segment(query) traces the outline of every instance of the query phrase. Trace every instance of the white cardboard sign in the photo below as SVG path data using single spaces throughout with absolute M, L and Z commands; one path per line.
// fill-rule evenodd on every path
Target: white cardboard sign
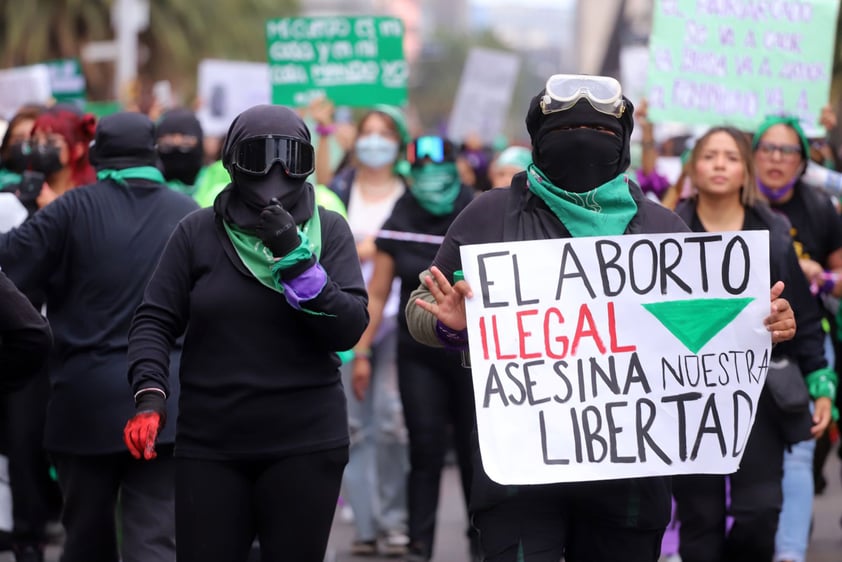
M 768 232 L 763 231 L 725 233 L 690 233 L 579 238 L 475 245 L 461 247 L 463 272 L 475 295 L 466 302 L 470 352 L 481 456 L 485 472 L 500 484 L 537 484 L 695 473 L 727 474 L 737 470 L 753 422 L 770 355 L 771 338 L 762 321 L 770 313 Z

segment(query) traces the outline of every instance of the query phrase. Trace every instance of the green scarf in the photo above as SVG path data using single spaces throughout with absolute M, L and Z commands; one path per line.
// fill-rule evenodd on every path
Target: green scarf
M 109 169 L 102 169 L 97 172 L 97 179 L 101 181 L 106 180 L 112 180 L 121 185 L 128 186 L 127 179 L 143 179 L 159 183 L 165 183 L 165 180 L 160 170 L 152 166 L 143 166 L 141 167 L 132 167 L 119 170 Z
M 170 180 L 166 182 L 167 186 L 174 191 L 192 197 L 197 189 L 197 185 L 189 185 L 182 182 L 178 180 Z
M 527 169 L 528 184 L 530 191 L 543 200 L 574 237 L 619 235 L 624 233 L 629 223 L 637 212 L 637 205 L 629 191 L 627 174 L 621 174 L 608 182 L 584 193 L 569 192 L 554 185 L 535 165 L 531 164 Z
M 443 216 L 453 212 L 455 202 L 461 190 L 461 182 L 456 163 L 429 163 L 411 171 L 412 182 L 409 190 L 423 209 L 437 216 Z
M 274 257 L 272 253 L 254 233 L 240 228 L 234 224 L 226 221 L 222 221 L 226 232 L 242 262 L 257 280 L 267 287 L 283 294 L 285 289 L 279 280 L 279 272 L 308 259 L 314 254 L 318 260 L 321 248 L 321 228 L 318 207 L 316 207 L 311 218 L 307 221 L 299 231 L 300 245 L 289 254 L 278 260 Z

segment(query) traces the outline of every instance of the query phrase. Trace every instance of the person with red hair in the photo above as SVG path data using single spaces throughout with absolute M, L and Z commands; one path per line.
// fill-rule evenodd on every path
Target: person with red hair
M 96 182 L 96 173 L 88 158 L 89 146 L 94 137 L 96 118 L 91 114 L 83 114 L 71 105 L 58 104 L 48 109 L 35 120 L 32 133 L 32 169 L 44 173 L 49 188 L 43 188 L 38 201 L 41 208 L 68 190 L 78 186 Z

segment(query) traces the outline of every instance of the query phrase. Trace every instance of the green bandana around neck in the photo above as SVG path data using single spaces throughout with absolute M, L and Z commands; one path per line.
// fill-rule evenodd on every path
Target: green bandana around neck
M 427 164 L 411 172 L 412 179 L 410 191 L 422 208 L 437 216 L 442 216 L 453 212 L 455 202 L 461 190 L 461 182 L 456 163 L 443 163 L 441 164 Z
M 102 169 L 97 172 L 97 179 L 101 181 L 106 180 L 112 180 L 121 185 L 128 186 L 127 179 L 143 179 L 159 183 L 165 183 L 164 177 L 160 170 L 152 166 L 142 166 L 140 167 L 132 167 L 119 170 L 109 169 Z
M 192 197 L 197 189 L 197 184 L 189 185 L 184 183 L 179 180 L 170 180 L 166 181 L 166 185 L 172 190 L 185 195 Z
M 623 234 L 638 209 L 637 205 L 629 191 L 627 174 L 623 173 L 611 180 L 585 193 L 576 193 L 563 190 L 555 185 L 532 163 L 527 169 L 528 186 L 532 192 L 546 203 L 551 210 L 574 237 L 589 236 L 607 236 Z
M 284 289 L 279 280 L 277 272 L 307 260 L 314 254 L 319 259 L 321 248 L 321 227 L 318 207 L 316 207 L 311 218 L 307 221 L 299 231 L 300 244 L 296 249 L 280 260 L 276 260 L 272 253 L 254 233 L 240 228 L 232 223 L 222 221 L 225 230 L 234 248 L 243 264 L 260 283 L 273 290 L 283 293 Z

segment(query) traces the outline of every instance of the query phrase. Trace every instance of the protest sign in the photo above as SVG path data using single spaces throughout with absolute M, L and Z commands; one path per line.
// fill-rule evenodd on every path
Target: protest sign
M 53 97 L 57 103 L 72 104 L 81 110 L 85 107 L 86 95 L 86 80 L 79 60 L 75 58 L 68 58 L 48 61 L 44 63 L 48 69 L 50 77 L 50 83 Z
M 650 51 L 648 98 L 650 119 L 654 121 L 677 121 L 685 123 L 714 125 L 729 124 L 752 131 L 767 115 L 785 113 L 795 115 L 807 123 L 816 123 L 822 107 L 828 103 L 839 0 L 799 0 L 726 2 L 706 0 L 660 0 L 654 9 Z
M 448 137 L 455 142 L 461 142 L 474 133 L 487 145 L 491 145 L 497 136 L 503 132 L 507 116 L 518 75 L 520 60 L 517 55 L 508 52 L 477 48 L 472 48 L 468 55 L 461 78 L 448 125 Z
M 461 247 L 463 272 L 475 295 L 466 301 L 470 353 L 482 464 L 490 479 L 502 484 L 537 484 L 695 473 L 725 474 L 737 470 L 755 415 L 769 360 L 771 338 L 762 321 L 769 313 L 769 267 L 767 231 L 638 235 L 599 238 L 595 237 L 474 245 Z
M 401 106 L 407 103 L 408 66 L 403 55 L 403 24 L 399 18 L 362 16 L 358 17 L 326 16 L 274 19 L 266 22 L 267 49 L 273 103 L 294 106 L 306 106 L 313 98 L 327 97 L 337 105 L 368 106 L 379 103 Z
M 26 104 L 48 104 L 52 98 L 52 93 L 48 68 L 42 64 L 27 66 L 17 67 L 0 71 L 0 119 L 10 119 L 18 110 L 22 106 Z
M 209 136 L 223 136 L 227 131 L 230 124 L 239 113 L 255 105 L 270 103 L 269 69 L 265 63 L 260 63 L 224 60 L 206 59 L 199 64 L 198 73 L 198 91 L 201 102 L 197 115 L 205 134 Z

